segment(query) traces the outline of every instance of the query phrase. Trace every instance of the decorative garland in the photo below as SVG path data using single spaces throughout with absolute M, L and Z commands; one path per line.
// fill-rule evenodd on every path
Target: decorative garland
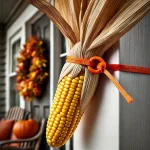
M 43 47 L 43 42 L 39 39 L 36 37 L 30 37 L 28 41 L 25 43 L 24 47 L 21 51 L 20 53 L 20 57 L 17 59 L 18 65 L 17 63 L 17 68 L 16 73 L 17 71 L 17 77 L 16 82 L 17 80 L 16 90 L 18 90 L 21 96 L 23 96 L 25 100 L 30 101 L 31 101 L 36 97 L 41 95 L 42 91 L 42 86 L 45 80 L 48 75 L 47 68 L 47 62 L 46 58 L 44 54 L 45 53 L 45 49 Z

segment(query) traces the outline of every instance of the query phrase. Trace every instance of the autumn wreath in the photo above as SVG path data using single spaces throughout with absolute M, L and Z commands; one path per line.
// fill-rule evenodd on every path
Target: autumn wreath
M 41 95 L 42 91 L 42 86 L 45 80 L 48 75 L 47 69 L 47 61 L 45 55 L 45 48 L 43 48 L 43 43 L 39 38 L 35 37 L 30 37 L 28 41 L 25 43 L 23 48 L 20 52 L 20 56 L 17 60 L 18 64 L 17 63 L 17 68 L 16 73 L 17 71 L 17 75 L 16 82 L 17 80 L 16 90 L 18 90 L 21 96 L 23 96 L 25 100 L 30 101 L 31 101 L 36 97 Z

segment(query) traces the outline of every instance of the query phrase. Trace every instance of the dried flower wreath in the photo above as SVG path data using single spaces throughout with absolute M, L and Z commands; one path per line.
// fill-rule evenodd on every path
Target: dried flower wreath
M 18 65 L 17 63 L 17 68 L 16 73 L 17 71 L 17 76 L 16 80 L 17 80 L 16 90 L 18 90 L 21 96 L 23 96 L 25 100 L 30 101 L 31 101 L 36 97 L 41 95 L 42 91 L 42 85 L 48 75 L 47 69 L 47 61 L 45 55 L 44 57 L 44 53 L 45 49 L 42 47 L 43 43 L 41 40 L 36 37 L 30 37 L 28 41 L 25 44 L 23 48 L 20 53 L 20 57 L 17 59 Z

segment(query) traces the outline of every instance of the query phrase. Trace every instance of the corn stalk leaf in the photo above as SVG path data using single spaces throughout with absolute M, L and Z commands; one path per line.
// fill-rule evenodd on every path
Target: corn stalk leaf
M 28 0 L 30 3 L 42 11 L 48 16 L 50 20 L 54 22 L 58 28 L 59 28 L 63 35 L 71 41 L 73 45 L 75 44 L 77 40 L 75 34 L 69 25 L 65 20 L 60 14 L 55 7 L 51 5 L 51 4 L 44 0 Z

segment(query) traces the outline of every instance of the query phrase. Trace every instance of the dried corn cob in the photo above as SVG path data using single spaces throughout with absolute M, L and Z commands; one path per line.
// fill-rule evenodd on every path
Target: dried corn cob
M 73 134 L 82 116 L 82 115 L 80 112 L 80 99 L 84 77 L 83 75 L 79 75 L 78 77 L 72 78 L 68 76 L 64 77 L 60 82 L 58 85 L 57 90 L 55 95 L 53 104 L 52 105 L 50 114 L 48 119 L 46 131 L 46 136 L 48 144 L 53 147 L 59 147 L 65 144 L 67 141 Z

